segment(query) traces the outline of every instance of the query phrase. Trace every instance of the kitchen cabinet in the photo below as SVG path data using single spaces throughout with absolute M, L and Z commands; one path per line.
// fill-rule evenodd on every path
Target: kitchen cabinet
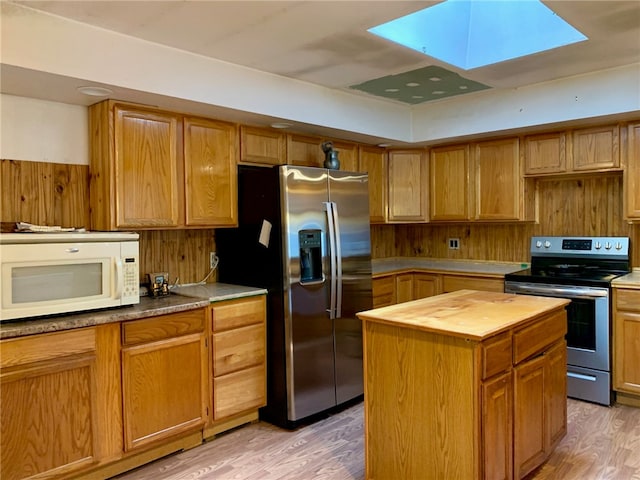
M 554 173 L 563 173 L 567 171 L 566 150 L 566 134 L 563 132 L 549 133 L 524 136 L 525 174 L 530 175 L 536 175 Z
M 640 123 L 632 123 L 627 126 L 627 146 L 623 188 L 624 194 L 625 217 L 630 220 L 640 220 Z
M 469 175 L 469 144 L 439 147 L 435 147 L 430 150 L 430 221 L 467 221 L 471 219 L 471 202 Z
M 228 123 L 194 117 L 184 117 L 185 208 L 185 226 L 235 226 L 237 222 L 237 175 L 236 171 L 237 145 L 237 126 Z
M 569 174 L 620 170 L 620 126 L 615 124 L 525 136 L 524 141 L 524 174 L 532 176 L 542 176 L 552 174 Z
M 492 221 L 500 221 L 521 220 L 524 216 L 523 199 L 524 187 L 521 169 L 518 138 L 509 138 L 499 140 L 480 142 L 472 145 L 473 152 L 472 167 L 473 178 L 475 182 L 475 220 Z
M 453 293 L 357 314 L 363 321 L 365 384 L 365 478 L 522 478 L 547 459 L 552 450 L 566 433 L 566 313 L 564 309 L 568 300 L 535 298 L 530 305 L 522 296 L 466 291 Z M 484 326 L 463 319 L 482 317 L 491 310 L 492 316 Z M 508 306 L 509 315 L 501 309 L 502 301 Z
M 484 275 L 458 274 L 451 274 L 447 273 L 442 275 L 442 292 L 445 293 L 466 289 L 479 290 L 485 291 L 500 292 L 504 292 L 504 277 L 496 277 Z
M 572 154 L 569 156 L 572 160 L 572 171 L 592 171 L 620 169 L 620 137 L 618 125 L 606 125 L 595 127 L 572 130 Z
M 62 332 L 36 335 L 3 340 L 0 344 L 2 352 L 0 363 L 1 433 L 0 438 L 2 478 L 11 479 L 65 477 L 119 458 L 122 450 L 122 432 L 118 349 L 119 338 L 117 325 L 103 325 Z
M 374 308 L 377 308 L 386 306 L 396 304 L 396 295 L 395 274 L 372 278 L 372 288 L 373 304 Z
M 401 274 L 397 274 L 395 277 L 395 293 L 396 303 L 401 303 L 413 300 L 414 299 L 413 290 L 413 273 L 405 273 Z
M 428 222 L 428 167 L 422 150 L 390 150 L 388 154 L 388 223 L 399 222 Z
M 286 135 L 280 131 L 248 126 L 240 126 L 240 162 L 247 163 L 253 163 L 269 165 L 282 165 L 286 163 Z
M 621 403 L 628 403 L 640 407 L 640 289 L 622 288 L 613 288 L 613 388 L 618 393 L 617 400 Z
M 214 303 L 209 307 L 211 325 L 210 330 L 212 350 L 211 355 L 211 388 L 209 392 L 209 399 L 212 413 L 204 435 L 209 436 L 237 425 L 253 420 L 257 420 L 257 409 L 266 405 L 266 296 L 256 296 L 247 298 Z
M 419 299 L 434 296 L 443 293 L 442 286 L 442 276 L 438 274 L 425 273 L 421 272 L 417 272 L 413 274 L 413 299 Z
M 385 223 L 387 218 L 387 155 L 385 149 L 377 147 L 359 146 L 359 167 L 358 171 L 368 173 L 369 193 L 370 222 L 376 224 Z
M 109 100 L 89 107 L 90 145 L 90 197 L 92 230 L 198 228 L 236 225 L 237 205 L 235 188 L 238 134 L 234 124 L 186 116 L 153 108 L 115 102 Z
M 536 356 L 516 366 L 514 370 L 514 465 L 514 478 L 523 478 L 542 463 L 547 458 L 566 433 L 567 424 L 566 413 L 566 341 L 554 333 L 553 342 L 541 351 L 536 352 Z M 535 340 L 535 334 L 529 337 L 528 332 L 520 332 L 522 342 Z M 542 329 L 537 335 L 541 337 L 547 333 Z
M 338 152 L 338 157 L 340 164 L 340 170 L 351 172 L 359 172 L 359 162 L 358 145 L 354 143 L 342 141 L 332 141 L 334 150 Z
M 323 139 L 319 137 L 299 135 L 297 134 L 287 134 L 287 164 L 300 166 L 323 167 L 325 155 L 322 149 Z
M 204 427 L 207 418 L 208 360 L 205 330 L 206 309 L 197 309 L 122 323 L 122 380 L 124 436 L 124 448 L 128 451 L 147 446 Z

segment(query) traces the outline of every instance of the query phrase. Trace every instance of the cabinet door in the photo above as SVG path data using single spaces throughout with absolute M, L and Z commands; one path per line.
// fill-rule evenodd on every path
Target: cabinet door
M 286 163 L 286 138 L 284 134 L 278 131 L 263 129 L 255 127 L 241 126 L 240 129 L 241 133 L 240 146 L 241 150 L 240 157 L 241 162 L 255 163 L 271 165 L 281 165 Z
M 358 148 L 357 144 L 353 143 L 338 141 L 333 141 L 333 148 L 337 151 L 340 164 L 340 170 L 351 172 L 359 172 L 358 153 Z
M 572 169 L 575 171 L 585 171 L 618 168 L 620 167 L 620 160 L 619 127 L 615 125 L 606 126 L 574 130 L 572 135 L 573 139 L 572 146 Z
M 213 402 L 213 418 L 217 421 L 243 412 L 248 410 L 260 408 L 266 404 L 266 374 L 265 365 L 263 364 L 218 377 L 213 378 L 214 395 Z
M 124 433 L 125 447 L 127 451 L 147 445 L 157 440 L 167 438 L 183 432 L 194 430 L 204 425 L 206 418 L 204 391 L 207 368 L 207 358 L 204 332 L 187 335 L 123 348 L 122 355 Z
M 183 201 L 181 195 L 181 175 L 178 158 L 179 116 L 169 113 L 140 110 L 122 107 L 115 105 L 115 159 L 116 215 L 118 228 L 155 227 L 176 227 L 182 222 Z
M 470 219 L 469 165 L 469 146 L 465 145 L 432 148 L 430 154 L 430 217 L 432 221 L 450 220 L 457 221 Z
M 640 123 L 636 123 L 628 125 L 628 145 L 625 169 L 624 178 L 624 192 L 625 212 L 627 219 L 640 219 Z
M 554 173 L 562 173 L 567 171 L 566 152 L 566 136 L 564 132 L 526 136 L 524 140 L 525 156 L 525 174 L 532 175 Z
M 519 480 L 545 460 L 546 454 L 545 401 L 545 357 L 541 355 L 516 367 L 514 371 L 514 477 Z
M 369 193 L 370 223 L 385 223 L 387 216 L 387 158 L 385 150 L 381 148 L 371 147 L 360 147 L 359 158 L 360 172 L 368 173 Z
M 324 163 L 324 153 L 322 150 L 322 139 L 317 137 L 288 134 L 287 139 L 287 163 L 291 165 L 303 166 L 322 167 Z
M 615 301 L 616 308 L 614 312 L 614 362 L 613 377 L 615 390 L 633 394 L 640 394 L 640 290 L 614 289 Z
M 80 470 L 99 461 L 99 437 L 101 430 L 98 426 L 98 408 L 101 404 L 97 397 L 96 337 L 94 328 L 69 332 L 25 337 L 3 341 L 0 376 L 1 464 L 1 476 L 6 479 L 39 478 L 52 478 Z
M 236 171 L 237 155 L 237 127 L 233 124 L 198 118 L 184 118 L 184 151 L 186 226 L 235 226 L 237 222 L 237 175 Z
M 442 293 L 441 279 L 441 275 L 422 273 L 413 273 L 413 298 L 416 299 L 424 298 L 437 295 Z
M 395 276 L 396 303 L 401 303 L 413 300 L 413 273 L 407 273 L 405 274 L 399 274 Z
M 388 179 L 389 199 L 388 218 L 389 222 L 424 222 L 428 221 L 427 202 L 428 197 L 427 166 L 423 158 L 423 152 L 419 150 L 408 150 L 406 151 L 390 151 L 388 159 Z
M 524 186 L 521 174 L 518 137 L 504 140 L 482 142 L 475 144 L 473 161 L 475 177 L 475 220 L 517 220 L 521 218 L 521 205 Z
M 547 429 L 548 433 L 547 442 L 547 454 L 549 454 L 562 439 L 566 435 L 567 429 L 567 384 L 566 365 L 567 361 L 566 352 L 566 342 L 562 339 L 546 352 L 546 396 L 547 402 L 546 409 Z
M 483 458 L 483 468 L 484 472 L 483 479 L 512 479 L 512 444 L 512 378 L 511 371 L 482 383 L 482 438 L 481 447 Z

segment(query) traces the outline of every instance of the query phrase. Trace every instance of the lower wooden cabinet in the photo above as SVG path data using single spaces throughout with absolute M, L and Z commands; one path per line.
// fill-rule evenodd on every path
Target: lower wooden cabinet
M 0 440 L 1 458 L 0 477 L 7 480 L 31 478 L 59 478 L 90 468 L 120 455 L 122 427 L 119 417 L 119 374 L 111 368 L 117 358 L 117 347 L 113 348 L 116 338 L 110 325 L 3 340 L 1 344 L 0 374 L 1 430 Z
M 124 444 L 127 451 L 154 443 L 188 431 L 201 429 L 206 422 L 207 350 L 205 343 L 205 310 L 200 309 L 123 323 L 122 328 L 123 341 L 122 358 Z
M 225 301 L 212 304 L 210 308 L 211 330 L 211 388 L 209 394 L 211 405 L 211 413 L 205 437 L 208 433 L 218 433 L 217 425 L 223 424 L 234 418 L 248 413 L 257 419 L 257 410 L 266 404 L 266 300 L 264 296 L 255 296 L 242 299 Z
M 617 401 L 623 403 L 628 403 L 640 407 L 640 289 L 613 288 L 613 295 L 613 386 L 617 393 Z
M 373 307 L 376 308 L 392 305 L 396 303 L 396 296 L 395 275 L 394 274 L 373 278 L 372 283 Z

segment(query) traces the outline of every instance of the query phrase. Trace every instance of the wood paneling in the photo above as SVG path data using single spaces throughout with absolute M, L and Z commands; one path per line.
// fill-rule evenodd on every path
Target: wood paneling
M 76 165 L 10 160 L 2 159 L 0 163 L 0 182 L 2 189 L 2 204 L 0 221 L 4 223 L 14 223 L 19 221 L 47 225 L 59 225 L 65 227 L 89 227 L 89 167 L 85 165 Z

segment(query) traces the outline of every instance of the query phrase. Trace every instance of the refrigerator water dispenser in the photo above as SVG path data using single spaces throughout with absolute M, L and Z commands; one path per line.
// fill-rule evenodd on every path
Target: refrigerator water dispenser
M 300 284 L 323 281 L 322 268 L 321 239 L 321 230 L 317 229 L 312 230 L 307 229 L 298 231 L 298 236 L 300 252 Z

